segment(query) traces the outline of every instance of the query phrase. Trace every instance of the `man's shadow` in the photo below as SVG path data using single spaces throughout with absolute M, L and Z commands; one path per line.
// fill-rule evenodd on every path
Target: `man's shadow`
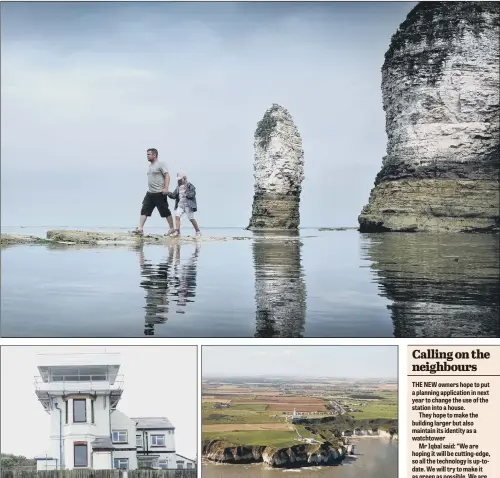
M 155 264 L 145 258 L 143 243 L 137 249 L 141 273 L 141 280 L 140 285 L 145 291 L 145 323 L 144 334 L 151 336 L 155 334 L 155 325 L 166 323 L 170 312 L 175 308 L 175 313 L 184 313 L 184 308 L 188 302 L 194 302 L 196 284 L 197 264 L 200 249 L 200 245 L 196 244 L 195 250 L 191 256 L 185 263 L 181 263 L 181 244 L 168 245 L 168 253 L 165 260 Z

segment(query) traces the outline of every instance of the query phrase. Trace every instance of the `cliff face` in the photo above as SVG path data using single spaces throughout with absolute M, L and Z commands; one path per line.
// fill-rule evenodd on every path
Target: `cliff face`
M 496 2 L 420 2 L 409 14 L 392 38 L 382 70 L 383 107 L 386 114 L 386 130 L 388 137 L 387 154 L 384 158 L 368 203 L 359 216 L 360 231 L 365 232 L 391 230 L 396 231 L 499 231 L 499 146 L 500 142 L 499 75 L 499 63 L 500 5 Z
M 291 116 L 287 110 L 274 103 L 258 124 L 254 137 L 254 195 L 252 213 L 248 229 L 296 229 L 299 225 L 299 209 L 301 186 L 304 176 L 303 170 L 304 158 L 301 138 Z
M 202 445 L 202 452 L 204 456 L 210 460 L 223 463 L 238 463 L 243 464 L 263 461 L 262 459 L 262 455 L 266 447 L 264 446 L 238 446 L 222 440 L 212 440 L 208 441 L 204 441 Z
M 296 445 L 286 448 L 278 448 L 262 446 L 239 446 L 220 440 L 211 440 L 204 442 L 202 447 L 203 455 L 210 460 L 225 463 L 244 463 L 263 462 L 270 466 L 278 468 L 294 468 L 311 466 L 332 465 L 340 464 L 348 454 L 348 448 L 340 444 L 336 446 L 329 443 L 318 444 Z

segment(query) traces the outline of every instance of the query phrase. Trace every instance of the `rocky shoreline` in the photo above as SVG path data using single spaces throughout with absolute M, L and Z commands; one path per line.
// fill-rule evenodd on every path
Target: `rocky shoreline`
M 455 232 L 466 233 L 470 232 L 495 233 L 500 231 L 499 215 L 499 181 L 468 180 L 405 179 L 397 181 L 386 181 L 376 186 L 371 192 L 369 202 L 363 209 L 359 218 L 360 232 Z
M 169 244 L 211 242 L 223 242 L 235 240 L 251 240 L 253 237 L 237 236 L 203 236 L 199 237 L 191 236 L 166 237 L 162 235 L 148 234 L 141 236 L 128 232 L 105 233 L 92 231 L 72 230 L 48 230 L 45 238 L 27 235 L 11 234 L 0 234 L 0 244 L 4 246 L 26 244 L 31 244 L 48 245 L 53 244 L 76 245 L 90 245 L 95 246 L 108 245 L 112 246 L 145 244 Z
M 340 465 L 350 451 L 349 445 L 325 443 L 309 444 L 300 444 L 284 448 L 279 448 L 262 445 L 236 445 L 226 441 L 217 439 L 203 441 L 202 448 L 203 457 L 210 461 L 221 463 L 236 464 L 263 463 L 274 468 L 296 468 L 318 466 L 331 466 Z
M 198 237 L 186 235 L 175 237 L 167 237 L 156 234 L 145 234 L 141 236 L 128 232 L 105 232 L 63 229 L 47 231 L 46 238 L 30 235 L 0 233 L 0 246 L 27 245 L 36 245 L 99 246 L 131 246 L 145 244 L 167 244 L 206 243 L 213 243 L 233 241 L 261 241 L 288 244 L 300 243 L 302 240 L 317 237 L 317 235 L 295 235 L 291 236 L 285 232 L 273 231 L 262 231 L 261 235 L 258 231 L 254 231 L 253 235 L 243 236 L 204 236 Z M 345 230 L 345 228 L 331 228 L 330 230 Z

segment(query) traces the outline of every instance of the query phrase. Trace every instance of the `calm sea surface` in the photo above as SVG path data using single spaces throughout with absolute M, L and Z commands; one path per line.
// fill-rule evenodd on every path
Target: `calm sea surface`
M 3 336 L 124 337 L 144 336 L 187 337 L 500 337 L 499 312 L 499 237 L 491 235 L 361 234 L 354 230 L 332 232 L 302 229 L 301 240 L 276 242 L 258 234 L 251 240 L 169 246 L 149 245 L 134 248 L 21 245 L 1 248 L 1 332 Z M 218 236 L 252 236 L 251 232 L 234 229 L 205 229 L 203 234 Z M 3 227 L 1 232 L 45 235 L 45 229 Z
M 202 465 L 202 478 L 230 478 L 234 477 L 243 478 L 290 478 L 295 476 L 299 478 L 380 478 L 398 478 L 398 449 L 397 442 L 392 443 L 385 439 L 371 438 L 363 438 L 352 442 L 356 442 L 358 456 L 346 459 L 341 466 L 331 467 L 319 467 L 290 470 L 279 470 L 267 468 L 261 464 L 243 465 L 209 464 Z

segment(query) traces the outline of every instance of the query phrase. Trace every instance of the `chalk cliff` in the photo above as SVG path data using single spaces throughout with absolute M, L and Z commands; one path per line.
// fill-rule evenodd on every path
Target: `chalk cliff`
M 296 229 L 299 225 L 299 209 L 301 186 L 304 176 L 303 168 L 304 162 L 304 155 L 301 138 L 290 114 L 286 109 L 274 103 L 266 112 L 257 126 L 254 136 L 254 195 L 252 213 L 248 229 Z
M 382 69 L 383 108 L 386 113 L 387 151 L 371 192 L 368 205 L 364 207 L 358 219 L 361 232 L 384 231 L 453 231 L 494 232 L 499 230 L 499 123 L 500 119 L 499 98 L 499 20 L 500 4 L 496 2 L 420 2 L 409 14 L 392 38 Z
M 344 460 L 348 453 L 348 448 L 342 444 L 334 445 L 329 443 L 300 445 L 295 445 L 285 448 L 279 448 L 263 446 L 238 446 L 222 440 L 208 440 L 203 442 L 202 449 L 203 454 L 208 460 L 224 463 L 237 463 L 241 464 L 263 462 L 271 467 L 280 468 L 295 468 L 312 466 L 331 465 L 338 465 Z

